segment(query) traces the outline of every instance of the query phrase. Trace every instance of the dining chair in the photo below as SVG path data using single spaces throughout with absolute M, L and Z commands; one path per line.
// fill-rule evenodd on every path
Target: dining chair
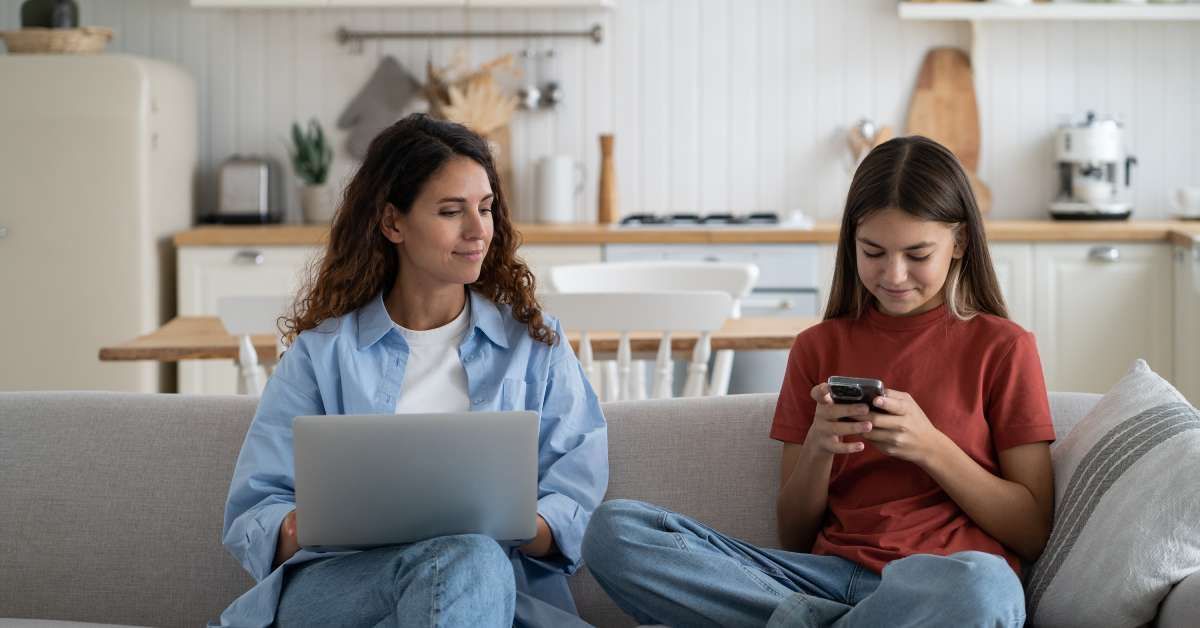
M 740 301 L 750 294 L 759 276 L 759 269 L 755 264 L 699 261 L 652 261 L 573 264 L 554 266 L 549 269 L 548 282 L 551 291 L 564 293 L 581 292 L 636 292 L 674 290 L 713 290 L 726 292 L 733 300 L 730 318 L 740 318 Z M 711 394 L 721 396 L 728 393 L 734 350 L 719 350 L 714 357 L 712 373 Z
M 265 296 L 244 296 L 222 297 L 217 300 L 217 314 L 228 333 L 237 338 L 239 349 L 235 363 L 238 367 L 237 384 L 237 394 L 260 395 L 283 350 L 281 337 L 278 330 L 277 321 L 291 305 L 294 297 L 283 295 Z M 254 347 L 251 336 L 273 334 L 276 340 L 275 355 L 259 356 Z
M 693 349 L 687 367 L 682 396 L 702 396 L 716 392 L 707 376 L 712 332 L 719 330 L 730 316 L 734 300 L 725 291 L 592 292 L 544 293 L 537 295 L 543 310 L 557 317 L 565 330 L 579 332 L 579 362 L 589 380 L 594 383 L 604 381 L 600 394 L 604 401 L 647 398 L 645 380 L 634 368 L 631 341 L 631 332 L 648 332 L 660 334 L 654 366 L 653 398 L 670 398 L 673 393 L 674 365 L 672 351 L 672 332 L 699 332 L 700 336 Z M 619 334 L 616 361 L 608 363 L 610 371 L 602 378 L 591 344 L 591 333 L 614 332 Z

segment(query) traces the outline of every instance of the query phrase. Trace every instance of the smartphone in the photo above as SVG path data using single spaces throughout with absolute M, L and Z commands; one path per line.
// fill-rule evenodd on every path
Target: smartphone
M 873 411 L 878 411 L 873 405 L 874 398 L 886 395 L 886 390 L 882 381 L 878 379 L 860 378 L 837 376 L 830 376 L 827 381 L 833 401 L 840 404 L 850 404 L 861 403 L 865 404 Z M 855 421 L 851 418 L 842 418 L 841 421 Z

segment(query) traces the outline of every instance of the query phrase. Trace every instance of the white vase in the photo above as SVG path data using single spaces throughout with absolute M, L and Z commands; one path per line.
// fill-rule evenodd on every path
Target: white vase
M 304 218 L 307 223 L 328 223 L 332 221 L 336 208 L 336 203 L 330 186 L 326 184 L 319 185 L 306 185 L 302 188 L 300 202 Z

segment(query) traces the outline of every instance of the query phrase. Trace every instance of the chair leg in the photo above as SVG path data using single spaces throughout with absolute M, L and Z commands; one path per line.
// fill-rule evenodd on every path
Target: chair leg
M 724 349 L 716 352 L 714 361 L 713 370 L 711 377 L 711 389 L 709 394 L 713 396 L 725 396 L 728 392 L 734 354 L 733 350 Z

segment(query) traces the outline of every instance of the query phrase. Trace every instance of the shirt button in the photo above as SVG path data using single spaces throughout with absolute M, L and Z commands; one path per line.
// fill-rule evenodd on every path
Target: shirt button
M 475 400 L 475 404 L 478 405 L 483 404 L 484 400 L 481 398 Z

